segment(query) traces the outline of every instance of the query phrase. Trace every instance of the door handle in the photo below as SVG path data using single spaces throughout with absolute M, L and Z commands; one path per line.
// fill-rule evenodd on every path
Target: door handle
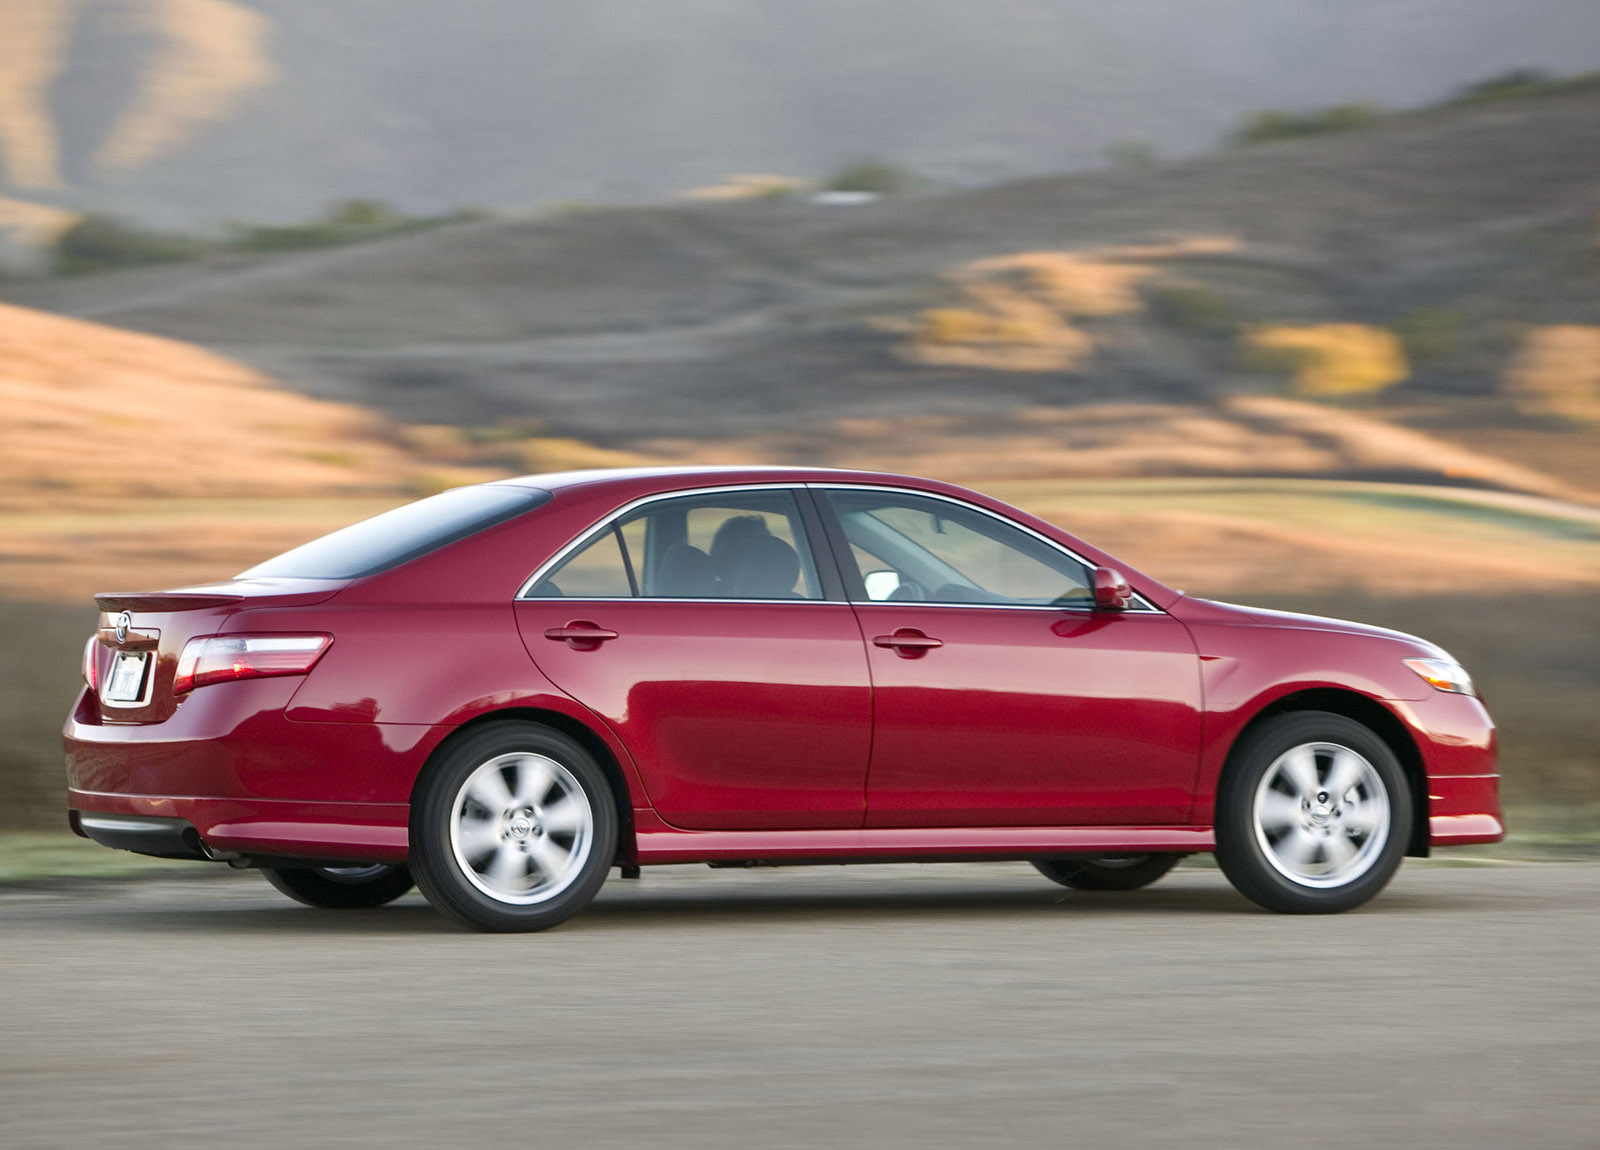
M 872 642 L 877 647 L 891 649 L 903 658 L 914 658 L 921 657 L 929 650 L 943 646 L 942 640 L 928 636 L 916 628 L 901 628 L 888 635 L 880 635 L 873 637 Z
M 602 628 L 590 621 L 574 620 L 564 626 L 547 628 L 543 633 L 548 640 L 567 642 L 570 647 L 577 650 L 591 650 L 597 648 L 600 643 L 620 637 L 618 631 Z

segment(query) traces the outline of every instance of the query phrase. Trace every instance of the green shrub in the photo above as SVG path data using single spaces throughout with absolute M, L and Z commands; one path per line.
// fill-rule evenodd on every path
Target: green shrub
M 1157 322 L 1178 331 L 1210 337 L 1229 337 L 1237 331 L 1240 321 L 1236 308 L 1226 295 L 1207 286 L 1187 283 L 1170 283 L 1153 286 L 1146 293 L 1147 302 Z
M 53 266 L 57 274 L 74 275 L 191 259 L 218 251 L 265 253 L 335 247 L 453 223 L 469 222 L 490 218 L 484 209 L 466 208 L 441 216 L 411 217 L 375 200 L 348 200 L 333 205 L 318 221 L 291 225 L 233 224 L 226 239 L 218 240 L 145 229 L 103 214 L 87 214 L 59 237 L 52 248 Z
M 336 203 L 327 213 L 324 221 L 328 226 L 356 229 L 379 230 L 393 230 L 408 224 L 408 218 L 384 204 L 373 200 L 357 199 Z
M 1407 357 L 1413 364 L 1425 367 L 1445 361 L 1456 355 L 1460 348 L 1462 331 L 1464 324 L 1460 313 L 1446 309 L 1426 308 L 1410 312 L 1400 317 L 1391 324 L 1391 329 L 1400 341 Z
M 191 259 L 213 249 L 214 245 L 192 237 L 139 228 L 107 215 L 92 213 L 86 215 L 61 234 L 54 243 L 52 251 L 54 269 L 61 275 L 76 275 Z
M 884 160 L 871 158 L 854 161 L 836 173 L 824 183 L 825 190 L 843 192 L 860 192 L 886 196 L 891 196 L 909 189 L 915 181 L 909 172 Z
M 1538 69 L 1517 69 L 1462 87 L 1441 104 L 1446 107 L 1468 106 L 1564 94 L 1600 86 L 1600 72 L 1583 73 L 1568 77 L 1559 77 Z
M 433 227 L 462 218 L 479 218 L 475 216 L 408 217 L 388 206 L 374 200 L 351 200 L 334 204 L 321 219 L 304 224 L 282 225 L 252 225 L 236 226 L 230 247 L 235 250 L 254 252 L 270 252 L 317 249 L 357 243 L 399 233 Z
M 1354 103 L 1301 112 L 1270 110 L 1255 113 L 1231 133 L 1230 139 L 1235 145 L 1244 146 L 1273 141 L 1308 137 L 1363 128 L 1379 121 L 1388 114 L 1384 109 L 1376 105 Z

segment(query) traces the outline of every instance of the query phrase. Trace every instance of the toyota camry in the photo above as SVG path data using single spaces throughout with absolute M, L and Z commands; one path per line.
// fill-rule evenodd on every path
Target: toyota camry
M 1502 838 L 1494 727 L 1465 670 L 1436 645 L 1393 630 L 1194 598 L 1163 585 L 1050 523 L 968 489 L 902 476 L 815 468 L 598 470 L 533 476 L 449 490 L 326 535 L 214 585 L 97 595 L 102 618 L 83 655 L 84 687 L 64 727 L 71 827 L 107 847 L 256 868 L 287 896 L 322 907 L 377 907 L 417 886 L 438 911 L 479 930 L 542 930 L 585 907 L 611 872 L 677 862 L 731 865 L 1027 859 L 1048 879 L 1075 889 L 1130 890 L 1157 880 L 1184 855 L 1210 851 L 1241 894 L 1276 912 L 1342 912 L 1375 896 L 1407 855 Z

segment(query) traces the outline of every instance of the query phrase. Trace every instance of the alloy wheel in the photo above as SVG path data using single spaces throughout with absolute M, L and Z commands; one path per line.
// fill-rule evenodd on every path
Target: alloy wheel
M 1264 858 L 1280 875 L 1301 886 L 1323 889 L 1341 887 L 1361 877 L 1375 865 L 1389 838 L 1391 815 L 1389 794 L 1376 768 L 1366 757 L 1346 746 L 1328 742 L 1307 742 L 1291 747 L 1275 759 L 1261 777 L 1254 794 L 1250 815 L 1256 839 Z
M 595 840 L 595 816 L 588 798 L 576 777 L 557 760 L 533 752 L 510 752 L 488 759 L 468 775 L 454 797 L 449 824 L 450 845 L 462 875 L 483 894 L 503 904 L 530 905 L 548 901 L 567 889 L 582 872 Z

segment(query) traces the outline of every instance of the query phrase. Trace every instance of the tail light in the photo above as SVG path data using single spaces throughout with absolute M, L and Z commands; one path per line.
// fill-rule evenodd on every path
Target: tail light
M 83 654 L 82 667 L 82 676 L 91 693 L 99 693 L 98 654 L 99 640 L 97 635 L 91 635 L 86 642 Z
M 329 635 L 236 635 L 200 637 L 189 640 L 179 659 L 172 688 L 175 695 L 187 693 L 197 687 L 213 683 L 241 679 L 304 674 L 310 671 L 333 640 Z

